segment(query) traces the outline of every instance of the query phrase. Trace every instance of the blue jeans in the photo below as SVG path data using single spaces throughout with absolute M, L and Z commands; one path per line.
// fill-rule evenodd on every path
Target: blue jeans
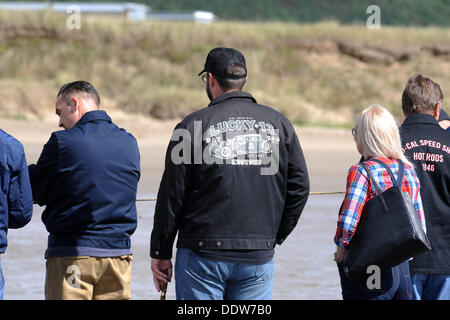
M 4 287 L 5 283 L 4 282 L 4 278 L 2 269 L 1 264 L 1 257 L 0 259 L 0 300 L 3 300 Z
M 270 300 L 272 296 L 272 290 L 274 270 L 273 260 L 265 264 L 245 264 L 219 261 L 201 257 L 188 249 L 178 248 L 176 256 L 175 270 L 176 296 L 177 300 Z
M 432 274 L 412 274 L 413 292 L 413 300 L 450 300 L 450 275 Z
M 342 265 L 338 263 L 338 266 L 341 282 L 343 300 L 412 300 L 412 286 L 408 261 L 404 261 L 404 262 L 394 267 L 389 270 L 381 271 L 380 276 L 380 289 L 369 289 L 367 285 L 367 278 L 360 281 L 351 281 L 344 273 Z

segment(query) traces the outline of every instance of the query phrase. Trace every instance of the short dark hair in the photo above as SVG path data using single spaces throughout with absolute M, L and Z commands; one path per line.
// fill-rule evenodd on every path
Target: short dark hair
M 100 99 L 99 95 L 97 91 L 92 84 L 86 81 L 75 81 L 62 85 L 57 95 L 57 98 L 62 98 L 66 99 L 66 100 L 71 97 L 73 93 L 83 93 L 90 97 L 92 99 L 93 99 L 97 106 L 101 105 L 100 104 Z
M 230 75 L 237 78 L 224 78 L 216 76 L 215 77 L 221 88 L 225 91 L 231 90 L 233 89 L 242 90 L 242 89 L 246 82 L 246 78 L 245 77 L 247 72 L 246 70 L 242 65 L 238 64 L 231 64 L 227 69 L 227 75 Z
M 433 114 L 435 105 L 445 97 L 439 85 L 430 78 L 426 77 L 421 74 L 419 74 L 412 77 L 408 80 L 402 95 L 402 107 L 404 115 L 407 116 L 413 114 Z

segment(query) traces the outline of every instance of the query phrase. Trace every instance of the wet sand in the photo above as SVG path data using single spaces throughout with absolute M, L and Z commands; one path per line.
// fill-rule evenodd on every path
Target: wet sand
M 284 243 L 275 249 L 275 265 L 276 273 L 274 278 L 273 299 L 341 299 L 338 272 L 332 257 L 335 247 L 332 241 L 336 226 L 337 214 L 343 195 L 314 196 L 310 197 L 296 228 Z M 5 299 L 44 299 L 45 265 L 44 254 L 46 247 L 47 233 L 40 219 L 43 208 L 34 205 L 33 220 L 25 227 L 18 230 L 10 230 L 8 235 L 9 243 L 8 248 L 1 261 L 6 282 L 5 291 Z M 297 133 L 305 155 L 311 182 L 311 191 L 344 191 L 347 169 L 359 159 L 350 130 L 339 129 L 305 128 L 297 128 Z M 156 195 L 163 170 L 166 147 L 177 121 L 157 121 L 136 116 L 126 116 L 119 112 L 111 112 L 107 110 L 115 123 L 129 131 L 138 139 L 141 155 L 141 167 L 142 173 L 138 189 L 138 198 L 152 197 Z M 160 299 L 154 287 L 150 267 L 149 249 L 150 235 L 153 223 L 154 202 L 138 202 L 138 227 L 132 238 L 132 248 L 134 255 L 132 275 L 132 299 Z M 23 143 L 29 164 L 36 162 L 52 131 L 58 130 L 56 116 L 51 116 L 38 122 L 10 120 L 0 119 L 0 128 L 13 135 Z M 167 299 L 175 299 L 174 282 L 169 285 Z

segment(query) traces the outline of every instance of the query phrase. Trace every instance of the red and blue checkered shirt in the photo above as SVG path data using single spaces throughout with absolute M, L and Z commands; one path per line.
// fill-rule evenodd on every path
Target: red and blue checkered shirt
M 348 173 L 346 192 L 343 204 L 339 213 L 337 228 L 334 240 L 337 245 L 343 248 L 347 247 L 353 236 L 357 227 L 365 203 L 375 196 L 377 196 L 377 192 L 366 171 L 361 165 L 356 164 L 351 167 Z M 401 187 L 401 192 L 408 192 L 413 202 L 420 221 L 425 231 L 426 231 L 425 219 L 422 201 L 419 190 L 420 186 L 419 181 L 412 167 L 405 163 L 404 176 Z M 369 160 L 365 162 L 382 190 L 386 190 L 394 185 L 387 170 L 377 163 Z M 377 158 L 389 166 L 395 177 L 397 177 L 399 169 L 397 160 L 384 158 Z

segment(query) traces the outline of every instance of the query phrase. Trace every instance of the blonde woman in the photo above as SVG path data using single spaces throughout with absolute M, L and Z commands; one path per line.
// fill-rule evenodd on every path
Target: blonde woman
M 358 164 L 354 164 L 348 172 L 346 194 L 339 215 L 336 234 L 334 239 L 337 249 L 335 256 L 340 275 L 343 299 L 404 299 L 409 300 L 412 296 L 412 286 L 410 278 L 408 260 L 388 270 L 383 270 L 380 275 L 380 283 L 367 283 L 367 279 L 357 282 L 352 281 L 346 277 L 341 264 L 343 260 L 348 246 L 357 228 L 365 203 L 377 194 L 376 190 L 364 168 Z M 352 130 L 358 152 L 362 155 L 369 169 L 379 185 L 384 190 L 388 189 L 393 186 L 389 173 L 379 161 L 387 165 L 397 179 L 399 172 L 399 163 L 404 162 L 404 174 L 401 186 L 402 192 L 408 192 L 415 206 L 420 221 L 425 229 L 425 220 L 422 202 L 419 190 L 419 181 L 410 162 L 405 157 L 402 152 L 398 128 L 394 118 L 383 106 L 373 105 L 364 110 L 357 119 L 355 126 Z

